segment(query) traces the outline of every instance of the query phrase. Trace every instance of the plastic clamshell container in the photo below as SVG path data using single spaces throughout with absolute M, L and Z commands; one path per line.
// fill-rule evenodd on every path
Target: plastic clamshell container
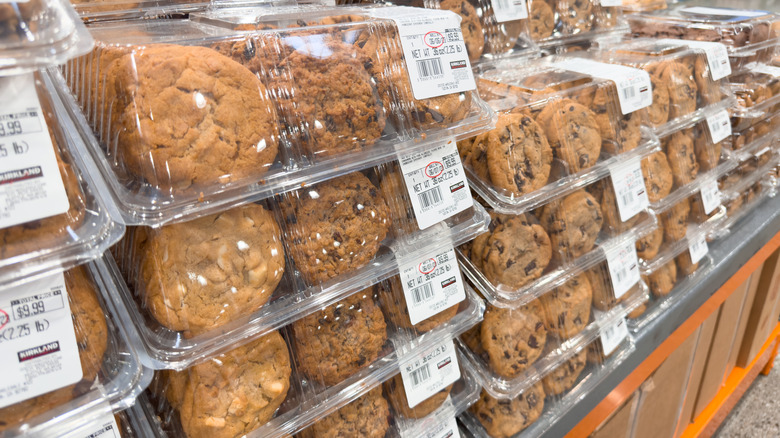
M 731 110 L 732 118 L 732 124 L 734 131 L 741 131 L 772 118 L 780 109 L 780 78 L 771 74 L 761 72 L 761 65 L 752 64 L 747 71 L 730 77 L 730 86 L 737 99 L 737 105 Z M 780 74 L 780 68 L 772 67 L 776 69 Z
M 617 88 L 613 82 L 556 67 L 555 62 L 571 58 L 552 56 L 529 62 L 513 60 L 503 61 L 478 75 L 478 86 L 482 97 L 500 115 L 495 129 L 458 143 L 463 163 L 474 190 L 498 212 L 518 214 L 538 207 L 552 198 L 578 189 L 608 175 L 612 165 L 652 153 L 658 146 L 658 141 L 649 129 L 645 129 L 641 110 L 623 116 L 618 101 Z
M 151 367 L 180 369 L 227 348 L 238 340 L 246 341 L 282 326 L 397 274 L 400 262 L 430 257 L 469 240 L 486 229 L 489 218 L 483 207 L 477 204 L 430 228 L 410 234 L 404 232 L 416 226 L 407 200 L 398 194 L 392 178 L 389 185 L 384 184 L 392 175 L 385 165 L 369 171 L 371 179 L 379 178 L 378 188 L 361 172 L 281 195 L 277 202 L 264 201 L 241 206 L 210 216 L 158 228 L 132 227 L 113 252 L 117 263 L 109 262 L 105 268 L 124 286 L 116 297 L 127 309 L 125 322 L 136 326 L 140 336 L 140 350 L 145 351 Z
M 668 7 L 666 0 L 623 0 L 622 4 L 622 9 L 624 13 L 631 13 L 653 11 L 664 9 Z
M 472 407 L 458 418 L 472 437 L 491 438 L 499 436 L 513 436 L 536 437 L 542 435 L 586 394 L 597 386 L 601 381 L 618 367 L 635 349 L 630 336 L 624 339 L 606 358 L 598 339 L 589 345 L 582 346 L 556 368 L 538 379 L 519 395 L 512 397 L 491 394 L 489 390 L 483 388 L 480 398 Z M 502 412 L 509 412 L 519 421 L 511 422 L 490 422 L 489 409 L 497 404 L 501 406 Z M 480 375 L 476 364 L 470 361 L 466 361 L 467 366 L 475 367 L 475 375 Z
M 101 276 L 95 266 L 99 260 L 52 275 L 62 276 L 72 317 L 82 374 L 80 381 L 0 409 L 3 422 L 0 432 L 9 436 L 20 434 L 31 434 L 37 436 L 62 436 L 101 417 L 124 409 L 132 405 L 137 397 L 151 381 L 152 371 L 142 366 L 138 355 L 129 342 L 135 335 L 130 328 L 117 323 L 116 310 L 108 297 L 116 292 L 113 284 Z M 14 321 L 3 330 L 23 330 L 20 323 L 46 326 L 50 323 L 40 313 L 22 318 L 14 317 Z M 37 289 L 38 282 L 16 286 L 19 291 L 34 288 L 29 294 L 34 295 L 49 291 Z M 63 352 L 68 349 L 66 335 L 60 343 Z M 54 283 L 42 279 L 47 285 Z
M 367 392 L 398 373 L 399 365 L 419 351 L 424 351 L 450 340 L 481 320 L 485 304 L 468 288 L 467 297 L 454 317 L 422 335 L 413 334 L 386 321 L 374 291 L 359 293 L 276 332 L 271 332 L 252 342 L 195 365 L 182 371 L 159 371 L 150 387 L 155 414 L 160 417 L 165 428 L 175 434 L 209 431 L 209 422 L 182 413 L 181 407 L 191 406 L 195 413 L 203 409 L 208 410 L 211 402 L 199 396 L 200 391 L 208 391 L 209 384 L 202 381 L 216 368 L 222 376 L 214 383 L 221 385 L 220 394 L 262 391 L 266 394 L 261 404 L 252 404 L 225 418 L 225 427 L 235 428 L 237 433 L 252 437 L 276 437 L 287 436 L 302 430 Z M 232 372 L 246 373 L 246 363 L 254 360 L 258 369 L 258 384 L 246 385 L 231 379 Z
M 85 165 L 76 150 L 82 139 L 75 133 L 72 121 L 52 91 L 44 75 L 34 73 L 34 80 L 42 115 L 41 122 L 45 121 L 54 151 L 54 154 L 68 203 L 67 212 L 26 222 L 0 229 L 3 245 L 0 251 L 0 286 L 7 286 L 16 284 L 70 268 L 100 257 L 108 248 L 119 240 L 124 232 L 124 226 L 113 221 L 107 209 L 110 205 L 101 197 L 102 191 L 101 182 Z M 9 190 L 7 197 L 22 196 Z
M 593 269 L 606 261 L 606 251 L 639 239 L 651 232 L 656 226 L 656 217 L 647 211 L 640 212 L 627 222 L 620 222 L 609 177 L 572 193 L 553 200 L 535 211 L 517 215 L 502 214 L 491 210 L 492 222 L 488 230 L 473 241 L 459 248 L 459 261 L 463 271 L 488 301 L 497 307 L 514 308 L 528 303 L 585 271 Z M 577 233 L 566 232 L 570 229 L 577 229 Z
M 653 127 L 659 138 L 679 129 L 694 120 L 701 120 L 706 116 L 733 106 L 734 98 L 728 87 L 728 77 L 714 80 L 704 50 L 691 48 L 683 43 L 676 43 L 672 41 L 659 41 L 648 37 L 622 41 L 603 47 L 594 58 L 603 62 L 619 64 L 644 70 L 650 75 L 653 91 L 653 103 L 642 110 L 644 119 L 649 126 Z
M 777 137 L 778 127 L 780 127 L 780 115 L 776 114 L 748 127 L 732 133 L 731 148 L 737 159 L 741 162 L 765 148 L 771 148 Z
M 0 76 L 15 75 L 33 71 L 46 66 L 61 64 L 75 57 L 85 54 L 92 48 L 93 40 L 81 20 L 67 0 L 30 0 L 18 2 L 4 2 L 0 7 Z
M 298 7 L 264 9 L 252 16 L 247 11 L 218 10 L 220 16 L 190 20 L 143 20 L 95 24 L 88 27 L 97 41 L 94 51 L 63 66 L 63 76 L 52 74 L 74 114 L 83 110 L 80 129 L 86 140 L 88 152 L 104 178 L 126 224 L 155 226 L 205 215 L 231 205 L 261 199 L 395 159 L 401 154 L 418 151 L 449 141 L 469 137 L 489 129 L 494 122 L 492 111 L 473 90 L 420 100 L 413 97 L 394 21 L 371 17 L 369 8 Z M 334 88 L 333 83 L 350 84 Z
M 774 54 L 774 49 L 778 42 L 777 23 L 780 19 L 776 14 L 766 11 L 682 5 L 663 10 L 626 15 L 633 35 L 639 37 L 667 38 L 719 42 L 727 46 L 732 72 L 738 72 L 751 62 L 768 62 Z
M 774 194 L 771 180 L 774 169 L 780 161 L 780 156 L 773 152 L 768 152 L 764 154 L 766 158 L 754 158 L 744 163 L 722 181 L 723 204 L 726 208 L 728 219 L 723 221 L 720 228 L 727 229 L 754 207 L 757 199 Z M 717 232 L 713 230 L 713 235 L 718 236 Z
M 621 8 L 616 6 L 603 6 L 598 1 L 581 2 L 570 0 L 555 0 L 551 2 L 543 0 L 528 0 L 527 4 L 528 14 L 528 31 L 531 39 L 544 48 L 596 39 L 605 34 L 620 30 L 625 27 L 622 17 Z

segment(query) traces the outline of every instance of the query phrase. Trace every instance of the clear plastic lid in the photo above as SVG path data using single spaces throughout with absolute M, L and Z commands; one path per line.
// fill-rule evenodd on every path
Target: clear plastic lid
M 136 335 L 117 323 L 116 311 L 107 296 L 115 293 L 114 286 L 100 276 L 92 263 L 2 290 L 4 314 L 10 315 L 0 332 L 5 341 L 3 345 L 26 359 L 17 365 L 2 365 L 6 376 L 3 405 L 0 409 L 0 432 L 12 435 L 30 433 L 42 436 L 61 436 L 99 417 L 131 406 L 137 396 L 149 383 L 152 372 L 143 368 L 135 351 L 130 345 L 128 339 Z M 27 367 L 16 370 L 18 365 L 37 366 L 42 367 L 39 375 L 26 378 L 24 372 Z M 44 348 L 53 344 L 58 348 L 54 351 Z
M 772 147 L 772 144 L 777 136 L 777 128 L 780 127 L 780 115 L 776 114 L 768 118 L 764 118 L 760 121 L 752 125 L 740 130 L 735 130 L 732 134 L 731 148 L 739 158 L 743 161 L 756 152 L 766 148 Z
M 72 122 L 40 74 L 29 74 L 0 79 L 0 95 L 8 95 L 2 115 L 2 135 L 8 142 L 0 147 L 0 155 L 6 157 L 2 171 L 4 207 L 0 223 L 0 234 L 3 245 L 0 251 L 0 285 L 10 285 L 66 269 L 99 257 L 122 236 L 125 227 L 112 221 L 101 194 L 101 182 L 86 169 L 76 150 L 82 140 L 74 131 Z
M 625 26 L 623 21 L 621 8 L 616 6 L 602 6 L 601 2 L 593 1 L 561 0 L 548 1 L 544 0 L 528 0 L 527 5 L 529 18 L 528 22 L 529 34 L 532 40 L 536 42 L 543 48 L 555 46 L 572 42 L 591 40 Z
M 732 110 L 732 126 L 735 131 L 742 131 L 754 125 L 760 124 L 771 118 L 780 110 L 780 78 L 773 73 L 780 75 L 780 67 L 769 67 L 762 64 L 751 64 L 748 70 L 730 78 L 730 86 L 737 99 L 737 104 Z
M 622 9 L 624 13 L 634 13 L 639 12 L 654 11 L 668 8 L 667 7 L 667 0 L 622 0 Z
M 46 66 L 61 64 L 71 59 L 86 53 L 92 48 L 93 40 L 81 20 L 67 0 L 30 0 L 18 2 L 14 1 L 0 3 L 0 76 L 8 76 L 30 72 Z
M 241 202 L 265 198 L 395 159 L 400 155 L 481 133 L 493 123 L 493 113 L 472 89 L 417 100 L 414 95 L 396 26 L 392 20 L 372 17 L 370 8 L 281 7 L 237 12 L 229 9 L 198 16 L 198 20 L 145 20 L 96 24 L 89 27 L 98 42 L 94 51 L 67 64 L 57 83 L 62 91 L 69 87 L 76 99 L 66 96 L 74 113 L 84 110 L 82 129 L 91 157 L 95 160 L 126 223 L 154 226 L 204 215 Z

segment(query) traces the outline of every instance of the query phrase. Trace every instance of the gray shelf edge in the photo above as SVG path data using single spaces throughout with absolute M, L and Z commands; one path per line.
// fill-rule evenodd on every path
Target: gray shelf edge
M 541 436 L 547 438 L 559 438 L 564 436 L 575 426 L 640 364 L 674 331 L 686 320 L 731 277 L 762 247 L 776 234 L 780 231 L 780 196 L 773 198 L 769 198 L 735 225 L 727 236 L 709 245 L 709 249 L 713 262 L 713 268 L 710 274 L 701 280 L 677 302 L 666 310 L 662 315 L 649 323 L 635 336 L 636 350 L 629 356 L 593 390 L 588 393 Z

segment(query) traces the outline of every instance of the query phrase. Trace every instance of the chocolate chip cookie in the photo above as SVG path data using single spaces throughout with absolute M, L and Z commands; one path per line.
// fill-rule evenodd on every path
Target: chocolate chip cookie
M 674 261 L 671 260 L 654 271 L 647 276 L 648 284 L 649 287 L 654 296 L 661 297 L 668 295 L 673 290 L 677 280 L 677 268 Z
M 528 5 L 529 9 L 528 27 L 531 38 L 535 41 L 539 41 L 551 36 L 553 32 L 555 23 L 555 19 L 553 10 L 547 2 L 543 0 L 530 0 Z
M 259 204 L 248 204 L 224 212 L 181 223 L 145 230 L 144 239 L 137 251 L 140 256 L 140 274 L 137 282 L 143 305 L 160 324 L 172 330 L 185 332 L 185 336 L 197 335 L 228 323 L 259 309 L 268 301 L 282 278 L 285 267 L 285 258 L 280 229 L 272 213 Z
M 599 86 L 588 87 L 577 97 L 577 101 L 594 113 L 602 140 L 602 149 L 611 155 L 615 155 L 635 149 L 639 144 L 641 137 L 640 127 L 641 123 L 641 114 L 636 111 L 625 115 L 621 114 L 617 108 L 617 90 L 611 85 L 603 84 Z
M 571 389 L 577 381 L 584 370 L 587 363 L 587 349 L 583 349 L 564 363 L 545 376 L 542 381 L 545 392 L 548 396 L 560 395 Z
M 522 195 L 539 189 L 547 183 L 550 173 L 550 168 L 552 161 L 552 151 L 542 130 L 532 118 L 521 114 L 500 114 L 495 130 L 489 131 L 486 135 L 487 164 L 490 177 L 493 184 L 516 195 Z M 478 138 L 475 142 L 485 140 Z
M 684 199 L 660 214 L 661 224 L 663 228 L 665 241 L 674 242 L 679 240 L 685 237 L 689 220 L 690 208 L 690 203 L 688 199 Z
M 353 437 L 384 438 L 389 428 L 389 407 L 387 401 L 382 395 L 381 387 L 376 387 L 364 395 L 317 422 L 299 435 L 304 438 L 326 438 Z
M 591 285 L 586 275 L 580 274 L 554 290 L 541 296 L 539 300 L 544 309 L 543 318 L 548 332 L 554 334 L 563 339 L 569 338 L 582 331 L 590 320 L 592 293 Z
M 696 159 L 695 150 L 693 142 L 693 132 L 690 128 L 675 133 L 663 140 L 664 148 L 669 161 L 670 167 L 675 183 L 678 187 L 688 184 L 694 180 L 698 174 L 699 165 Z
M 589 0 L 560 0 L 556 3 L 559 20 L 563 23 L 566 34 L 573 34 L 590 31 L 593 25 L 593 3 Z
M 457 314 L 459 306 L 458 304 L 452 306 L 448 308 L 443 309 L 434 315 L 421 321 L 414 325 L 412 325 L 399 276 L 395 276 L 377 285 L 380 298 L 382 302 L 382 307 L 388 315 L 388 316 L 397 326 L 416 331 L 419 333 L 425 333 L 438 327 L 446 323 L 450 320 Z
M 193 190 L 248 178 L 260 178 L 277 156 L 279 117 L 263 83 L 243 66 L 211 49 L 197 46 L 153 45 L 138 49 L 115 60 L 106 73 L 117 119 L 114 131 L 119 159 L 133 175 L 143 177 L 150 185 L 165 191 Z
M 674 119 L 691 113 L 696 110 L 698 88 L 689 68 L 680 62 L 674 61 L 666 61 L 660 65 L 656 71 L 659 75 L 662 85 L 666 87 L 668 91 L 670 103 L 669 110 L 669 119 Z
M 282 205 L 288 225 L 291 255 L 302 277 L 311 284 L 316 284 L 366 265 L 373 259 L 390 229 L 391 223 L 390 209 L 379 191 L 363 173 L 355 172 L 287 195 Z
M 654 126 L 660 126 L 664 124 L 668 121 L 670 112 L 670 91 L 668 86 L 661 78 L 657 72 L 650 74 L 650 78 L 653 92 L 652 104 L 646 109 L 649 121 Z
M 326 386 L 331 386 L 339 383 L 374 362 L 382 353 L 387 337 L 387 329 L 384 317 L 380 308 L 375 301 L 373 287 L 357 293 L 293 323 L 294 339 L 299 367 L 309 378 Z
M 662 224 L 660 222 L 654 230 L 644 237 L 638 239 L 635 245 L 638 257 L 645 260 L 653 260 L 657 255 L 663 242 L 664 233 Z
M 504 285 L 515 288 L 519 288 L 540 277 L 550 261 L 552 254 L 551 241 L 544 229 L 530 220 L 525 214 L 507 218 L 504 222 L 498 224 L 487 240 L 482 259 L 482 266 L 485 277 L 495 285 Z
M 291 365 L 289 353 L 284 339 L 276 332 L 272 332 L 252 342 L 182 371 L 163 371 L 168 382 L 165 395 L 171 405 L 178 411 L 182 429 L 190 437 L 231 437 L 244 435 L 258 428 L 270 420 L 285 399 L 290 386 Z
M 475 404 L 469 408 L 489 435 L 494 438 L 509 438 L 520 432 L 539 419 L 544 409 L 545 394 L 541 382 L 537 382 L 534 386 L 529 388 L 516 398 L 510 399 L 495 399 L 484 390 Z
M 703 131 L 707 128 L 700 123 L 694 126 L 694 149 L 698 165 L 702 171 L 706 171 L 716 168 L 720 161 L 723 141 L 714 144 L 710 141 L 709 134 Z
M 537 117 L 537 121 L 542 127 L 555 157 L 564 161 L 568 166 L 571 174 L 592 167 L 597 161 L 601 151 L 602 139 L 597 121 L 594 113 L 584 106 L 570 99 L 562 99 L 547 104 Z
M 463 0 L 443 0 L 439 2 L 439 8 L 453 11 L 461 17 L 461 28 L 464 40 L 470 61 L 474 62 L 480 58 L 484 49 L 485 39 L 482 26 L 479 15 L 473 5 L 467 1 Z
M 592 195 L 582 189 L 567 196 L 561 200 L 554 201 L 543 208 L 540 217 L 540 221 L 549 234 L 554 256 L 558 258 L 575 258 L 583 255 L 593 248 L 598 237 L 604 221 L 600 205 Z
M 675 258 L 675 262 L 680 275 L 687 276 L 692 274 L 698 269 L 699 263 L 692 263 L 689 251 L 685 251 L 679 255 Z
M 422 418 L 432 413 L 442 405 L 449 395 L 453 385 L 449 385 L 418 404 L 414 408 L 410 408 L 408 404 L 407 397 L 402 378 L 400 374 L 396 374 L 393 378 L 385 382 L 384 387 L 386 393 L 394 408 L 395 412 L 405 418 L 416 419 Z
M 666 155 L 663 151 L 658 151 L 642 159 L 641 163 L 642 171 L 649 201 L 654 204 L 658 202 L 670 194 L 674 186 L 674 177 Z
M 541 309 L 538 303 L 516 309 L 508 309 L 489 306 L 485 313 L 481 328 L 481 335 L 482 345 L 488 356 L 491 369 L 498 374 L 506 378 L 513 378 L 519 375 L 540 357 L 544 349 L 547 338 L 547 331 L 543 322 Z

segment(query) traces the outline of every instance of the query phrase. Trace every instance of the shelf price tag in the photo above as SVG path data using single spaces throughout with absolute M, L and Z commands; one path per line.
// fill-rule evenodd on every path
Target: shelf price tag
M 435 147 L 405 155 L 399 157 L 400 166 L 419 228 L 425 229 L 473 206 L 473 200 L 455 141 L 450 140 Z
M 708 247 L 705 234 L 703 232 L 699 235 L 689 243 L 689 252 L 692 264 L 698 263 L 708 252 Z
M 421 100 L 454 93 L 475 90 L 476 85 L 460 25 L 461 18 L 453 12 L 446 10 L 427 9 L 403 7 L 372 8 L 372 16 L 394 20 L 397 26 L 415 99 Z
M 652 87 L 649 74 L 643 70 L 616 64 L 609 64 L 582 58 L 572 58 L 554 63 L 553 66 L 563 69 L 613 81 L 618 89 L 618 98 L 622 113 L 625 115 L 652 105 Z
M 730 119 L 727 110 L 722 110 L 706 117 L 706 121 L 708 126 L 712 141 L 715 145 L 732 134 Z
M 628 329 L 625 318 L 621 318 L 618 322 L 602 330 L 600 337 L 600 339 L 604 356 L 608 356 L 612 354 L 617 347 L 628 337 Z
M 528 18 L 528 12 L 526 2 L 526 0 L 491 0 L 491 5 L 493 9 L 495 18 L 497 22 L 501 23 L 509 21 L 514 21 Z
M 63 274 L 59 273 L 20 286 L 4 290 L 0 298 L 0 367 L 3 371 L 3 378 L 0 382 L 0 408 L 79 382 L 83 376 L 77 343 Z
M 636 252 L 635 243 L 632 239 L 631 241 L 605 250 L 614 296 L 617 300 L 627 293 L 640 279 L 638 259 Z
M 700 192 L 702 200 L 702 204 L 705 214 L 709 214 L 719 206 L 721 205 L 721 194 L 716 180 L 711 178 L 705 180 L 700 187 Z
M 460 371 L 454 342 L 450 339 L 416 355 L 409 360 L 401 363 L 400 368 L 403 383 L 409 407 L 413 408 L 423 401 L 427 399 L 460 378 Z
M 649 201 L 640 164 L 640 160 L 637 156 L 636 158 L 620 163 L 611 166 L 609 170 L 615 194 L 621 221 L 625 222 L 649 206 Z

